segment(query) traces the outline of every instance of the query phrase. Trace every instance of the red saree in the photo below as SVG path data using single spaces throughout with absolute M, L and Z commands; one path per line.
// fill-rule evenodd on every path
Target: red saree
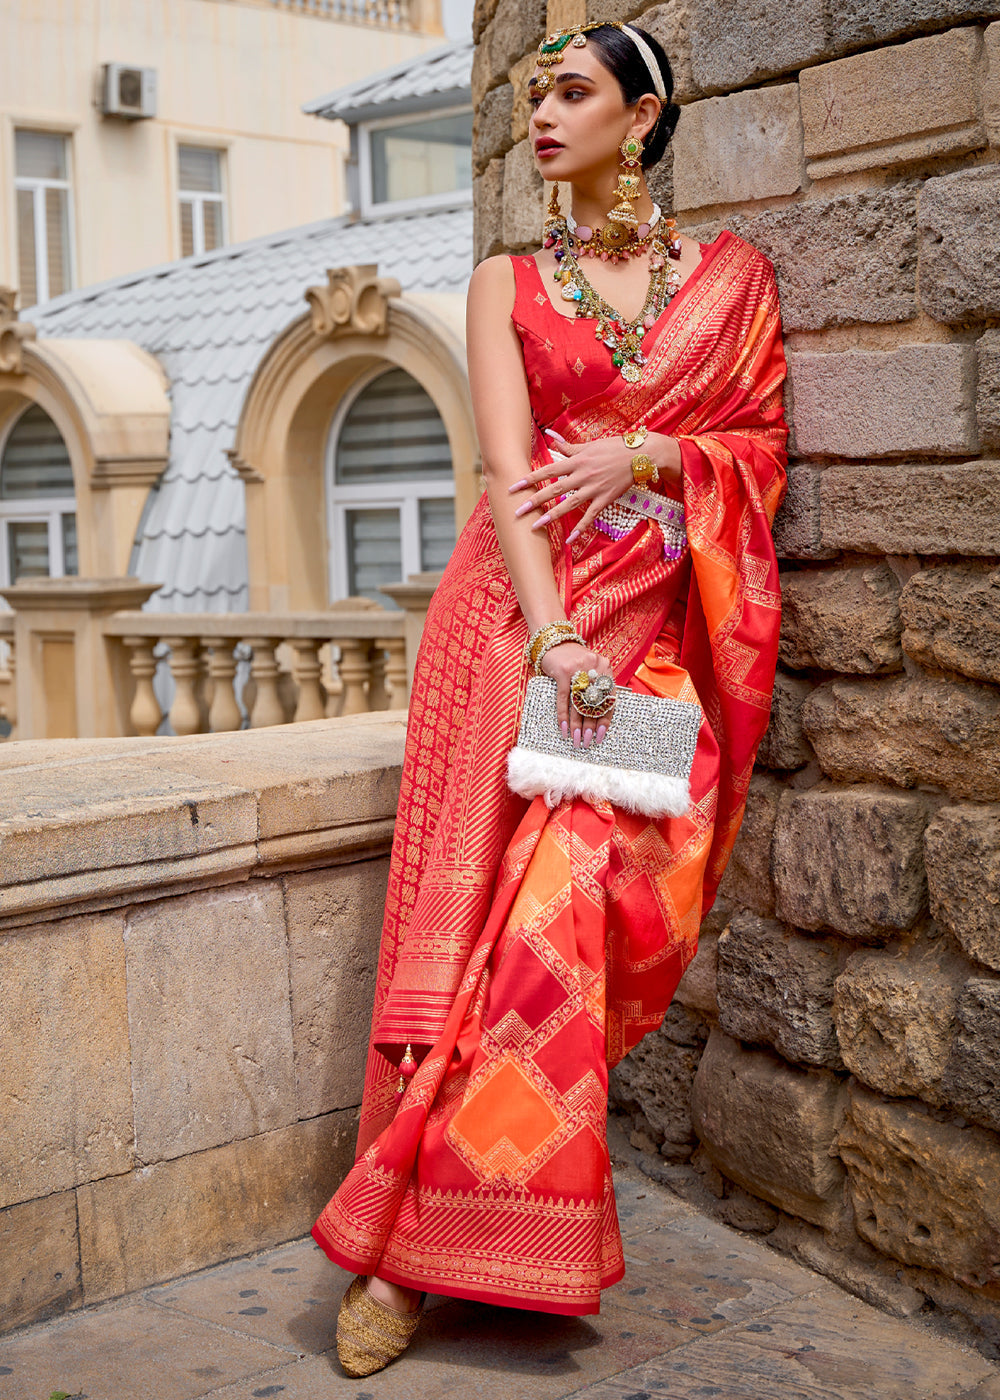
M 768 721 L 781 607 L 770 526 L 784 489 L 783 357 L 776 290 L 770 263 L 740 239 L 724 232 L 645 339 L 648 366 L 638 384 L 623 382 L 589 322 L 564 318 L 549 299 L 533 258 L 513 258 L 517 290 L 513 315 L 522 343 L 535 423 L 556 428 L 571 442 L 619 434 L 640 423 L 681 440 L 688 547 L 679 559 L 665 559 L 660 526 L 645 518 L 619 540 L 590 527 L 571 547 L 564 542 L 580 513 L 570 513 L 548 527 L 554 570 L 572 622 L 611 662 L 619 685 L 700 702 L 704 716 L 691 777 L 692 806 L 684 817 L 655 820 L 573 799 L 550 811 L 507 790 L 505 757 L 516 740 L 526 679 L 526 627 L 502 559 L 485 494 L 465 527 L 432 602 L 417 661 L 392 856 L 356 1164 L 313 1228 L 328 1256 L 349 1270 L 442 1294 L 560 1313 L 589 1314 L 624 1270 L 606 1143 L 607 1073 L 663 1016 L 688 962 L 738 831 L 756 749 Z M 408 1041 L 422 1063 L 396 1110 L 397 1064 Z M 533 467 L 550 460 L 536 430 Z

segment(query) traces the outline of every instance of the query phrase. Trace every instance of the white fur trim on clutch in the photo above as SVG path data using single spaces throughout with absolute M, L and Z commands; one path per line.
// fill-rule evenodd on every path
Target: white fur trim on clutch
M 517 746 L 508 754 L 508 784 L 513 791 L 526 798 L 543 795 L 549 809 L 570 798 L 609 802 L 630 811 L 653 817 L 683 816 L 690 807 L 689 784 L 684 778 L 582 762 Z

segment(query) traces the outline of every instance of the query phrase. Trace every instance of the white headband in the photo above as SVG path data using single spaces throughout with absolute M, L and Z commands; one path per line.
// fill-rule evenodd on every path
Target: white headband
M 662 102 L 666 101 L 667 95 L 661 71 L 653 53 L 646 41 L 639 33 L 629 25 L 623 23 L 620 30 L 632 39 L 646 63 L 656 94 Z

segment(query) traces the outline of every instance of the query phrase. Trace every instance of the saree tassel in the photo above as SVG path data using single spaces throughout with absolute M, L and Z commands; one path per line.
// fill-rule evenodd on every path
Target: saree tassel
M 417 1072 L 418 1064 L 413 1054 L 411 1046 L 408 1042 L 399 1066 L 399 1078 L 396 1090 L 397 1102 L 401 1100 L 405 1092 L 408 1082 Z

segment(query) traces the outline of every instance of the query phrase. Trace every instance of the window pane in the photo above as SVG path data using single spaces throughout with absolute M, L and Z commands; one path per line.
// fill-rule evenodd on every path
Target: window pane
M 202 251 L 210 251 L 223 245 L 222 220 L 222 204 L 216 201 L 206 200 L 201 203 L 204 229 L 204 247 Z
M 18 189 L 17 194 L 17 228 L 20 302 L 24 308 L 36 304 L 38 297 L 35 237 L 34 194 L 32 190 Z
M 471 158 L 472 112 L 378 129 L 371 131 L 372 198 L 375 203 L 415 198 L 471 188 L 472 178 Z
M 74 498 L 73 476 L 68 452 L 56 426 L 49 416 L 38 405 L 34 405 L 21 416 L 8 437 L 0 464 L 0 499 Z
M 194 233 L 194 212 L 192 202 L 183 200 L 180 203 L 181 229 L 181 255 L 185 257 L 190 256 L 195 252 Z
M 335 479 L 338 484 L 384 481 L 388 479 L 449 479 L 452 471 L 449 445 L 444 425 L 429 395 L 408 373 L 395 368 L 379 376 L 360 393 L 347 414 L 338 440 Z
M 221 192 L 221 152 L 201 147 L 181 146 L 178 148 L 179 170 L 179 190 L 189 192 Z
M 377 584 L 400 582 L 402 575 L 401 540 L 399 511 L 395 509 L 347 509 L 346 522 L 349 593 L 353 595 L 367 596 L 384 605 L 389 602 L 388 596 L 378 592 Z
M 66 179 L 66 138 L 61 135 L 42 132 L 18 130 L 15 135 L 16 157 L 16 176 L 21 178 Z
M 25 578 L 49 577 L 48 524 L 44 522 L 9 521 L 7 526 L 8 532 L 8 551 L 10 578 L 12 583 Z
M 45 191 L 47 258 L 48 256 L 48 297 L 55 297 L 70 289 L 69 250 L 67 208 L 67 192 L 50 188 Z
M 455 546 L 455 525 L 454 500 L 450 498 L 434 498 L 419 501 L 421 571 L 443 571 Z
M 75 576 L 79 573 L 78 564 L 77 531 L 76 517 L 75 513 L 61 515 L 64 575 Z

